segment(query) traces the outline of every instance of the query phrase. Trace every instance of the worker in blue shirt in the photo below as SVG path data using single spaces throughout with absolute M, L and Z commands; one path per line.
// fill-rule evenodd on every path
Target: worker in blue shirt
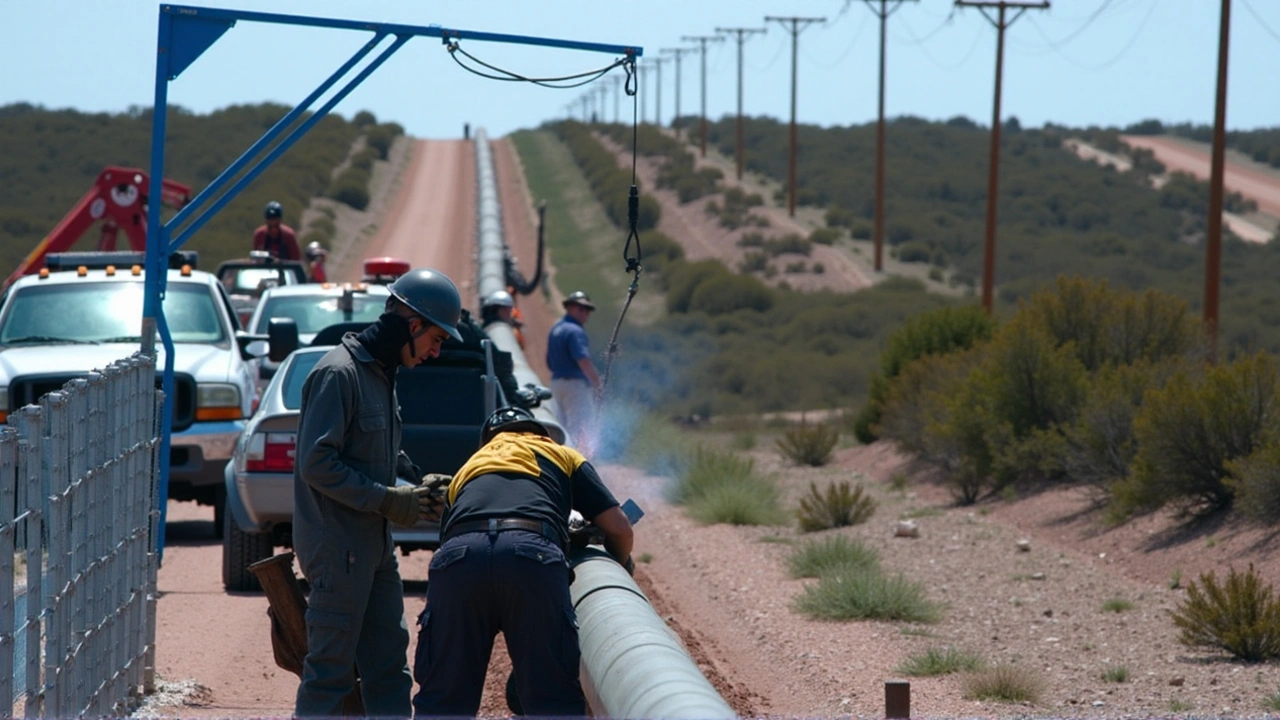
M 560 421 L 574 445 L 590 458 L 596 433 L 596 405 L 602 389 L 602 383 L 591 358 L 588 338 L 584 327 L 595 307 L 585 292 L 577 290 L 564 299 L 565 316 L 553 326 L 548 337 L 546 362 L 551 374 L 551 390 L 558 407 Z

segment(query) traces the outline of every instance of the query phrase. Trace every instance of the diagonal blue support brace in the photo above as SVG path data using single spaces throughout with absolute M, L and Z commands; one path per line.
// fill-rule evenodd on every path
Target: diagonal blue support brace
M 412 36 L 398 36 L 395 41 L 305 121 L 282 139 L 274 148 L 258 161 L 218 199 L 173 238 L 167 252 L 171 253 L 177 250 L 219 210 L 233 199 L 246 186 L 259 176 L 273 162 L 324 117 L 357 86 L 409 40 Z M 207 195 L 207 189 L 196 195 L 197 199 Z
M 235 19 L 191 15 L 173 14 L 168 57 L 167 76 L 169 80 L 175 79 L 235 24 Z
M 200 216 L 195 219 L 196 227 L 203 226 L 209 217 L 226 203 L 202 210 L 202 205 L 213 197 L 255 157 L 293 123 L 341 78 L 345 76 L 387 36 L 381 32 L 362 47 L 345 63 L 300 103 L 276 123 L 257 141 L 216 178 L 185 205 L 166 225 L 170 228 L 180 228 L 200 210 Z M 179 247 L 185 242 L 190 233 L 183 231 L 176 242 Z

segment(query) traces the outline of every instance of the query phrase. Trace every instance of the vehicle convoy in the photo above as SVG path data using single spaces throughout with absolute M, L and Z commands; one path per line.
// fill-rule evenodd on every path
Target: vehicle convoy
M 242 326 L 247 326 L 260 298 L 266 289 L 273 287 L 308 283 L 307 267 L 301 261 L 278 260 L 265 251 L 251 251 L 249 257 L 221 262 L 214 273 L 227 291 Z
M 38 274 L 19 278 L 0 299 L 0 420 L 22 406 L 37 402 L 41 396 L 139 350 L 144 296 L 143 253 L 128 252 L 48 254 L 45 267 Z M 163 307 L 174 344 L 175 392 L 170 455 L 169 498 L 213 505 L 217 522 L 221 523 L 225 506 L 223 471 L 256 398 L 255 378 L 227 292 L 212 274 L 194 269 L 195 253 L 179 253 L 169 262 L 180 266 L 169 270 Z M 164 348 L 157 342 L 157 368 L 165 365 Z
M 225 467 L 225 482 L 228 511 L 225 515 L 223 537 L 223 582 L 228 591 L 256 590 L 259 582 L 247 566 L 271 556 L 275 545 L 290 545 L 293 507 L 293 477 L 296 439 L 303 382 L 313 367 L 340 340 L 341 331 L 355 330 L 366 323 L 344 323 L 316 334 L 313 345 L 297 349 L 284 360 L 263 393 L 260 403 L 235 447 L 233 461 Z M 479 448 L 481 427 L 494 408 L 508 403 L 495 377 L 493 348 L 487 339 L 476 346 L 447 341 L 439 357 L 412 369 L 400 368 L 395 383 L 402 421 L 402 449 L 424 473 L 451 475 Z M 439 541 L 439 523 L 423 521 L 411 528 L 392 527 L 393 538 L 402 551 L 437 548 Z M 417 484 L 420 477 L 401 480 Z M 380 294 L 369 297 L 387 297 L 385 287 Z

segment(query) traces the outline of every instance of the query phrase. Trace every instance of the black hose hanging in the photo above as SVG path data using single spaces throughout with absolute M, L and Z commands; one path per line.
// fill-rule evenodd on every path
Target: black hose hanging
M 537 253 L 535 270 L 533 277 L 526 281 L 520 273 L 513 259 L 508 255 L 506 259 L 506 271 L 507 283 L 518 294 L 527 296 L 533 293 L 538 287 L 542 276 L 544 259 L 546 203 L 544 199 L 538 204 Z
M 639 199 L 637 180 L 638 130 L 638 77 L 636 71 L 636 60 L 633 54 L 628 53 L 627 60 L 623 65 L 626 75 L 625 92 L 633 98 L 632 161 L 632 181 L 628 195 L 628 233 L 622 254 L 626 264 L 626 272 L 633 274 L 626 298 L 613 329 L 606 351 L 605 369 L 602 375 L 600 401 L 608 385 L 612 363 L 619 350 L 617 340 L 623 320 L 638 289 L 639 280 L 643 271 L 642 260 L 642 251 L 638 229 Z

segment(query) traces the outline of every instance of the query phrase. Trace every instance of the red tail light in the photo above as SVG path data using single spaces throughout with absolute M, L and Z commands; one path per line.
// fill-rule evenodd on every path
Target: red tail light
M 249 472 L 290 473 L 294 470 L 296 442 L 296 435 L 292 433 L 255 433 L 250 439 L 246 454 L 245 470 Z

